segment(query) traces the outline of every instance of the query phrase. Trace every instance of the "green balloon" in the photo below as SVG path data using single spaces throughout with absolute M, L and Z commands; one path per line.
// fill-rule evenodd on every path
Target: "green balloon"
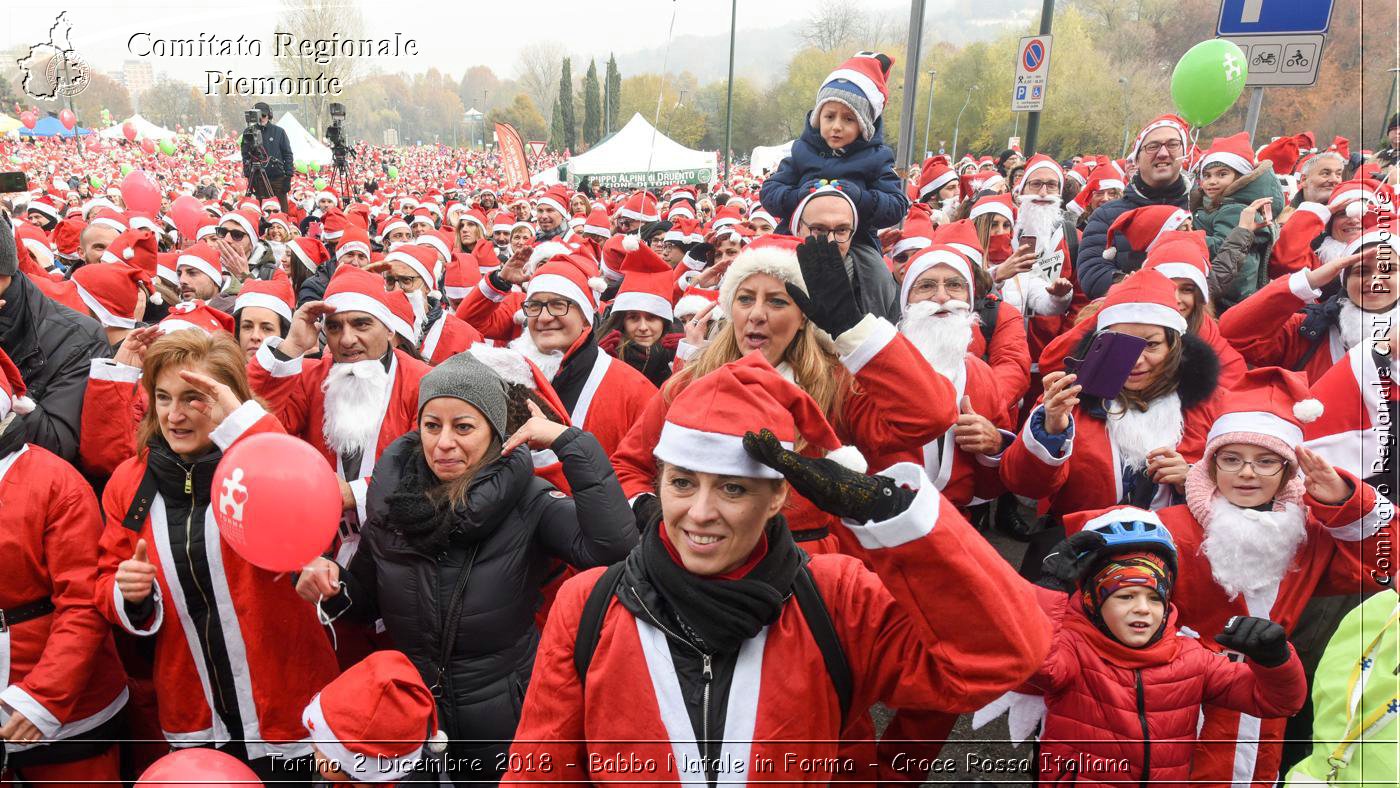
M 399 172 L 396 166 L 391 165 L 387 169 L 387 174 L 391 180 L 396 180 L 399 176 Z
M 472 166 L 467 166 L 463 169 L 467 175 L 473 175 L 475 172 L 475 168 Z
M 1171 94 L 1179 115 L 1194 126 L 1203 126 L 1212 123 L 1227 112 L 1243 92 L 1248 74 L 1246 57 L 1237 44 L 1225 39 L 1211 39 L 1197 44 L 1187 51 L 1176 64 L 1171 81 Z
M 175 145 L 173 141 L 169 139 L 163 139 L 159 144 L 160 151 L 167 155 L 172 155 L 175 150 Z
M 105 187 L 103 181 L 96 176 L 90 176 L 89 182 L 91 187 L 95 189 L 102 189 Z
M 308 171 L 313 174 L 319 172 L 320 166 L 315 162 L 308 162 L 306 166 Z
M 203 160 L 205 164 L 213 165 L 216 164 L 216 160 L 213 154 L 206 152 L 204 155 Z
M 327 182 L 321 178 L 316 178 L 313 183 L 314 188 L 319 191 L 325 189 L 327 186 Z
M 133 169 L 132 165 L 124 163 L 120 165 L 120 171 L 121 175 L 125 176 L 129 174 Z
M 306 174 L 308 168 L 306 162 L 299 161 L 294 163 L 294 167 L 297 172 L 301 174 Z

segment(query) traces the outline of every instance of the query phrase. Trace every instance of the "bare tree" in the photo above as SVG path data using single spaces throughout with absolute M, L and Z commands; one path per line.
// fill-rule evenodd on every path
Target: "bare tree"
M 860 27 L 856 43 L 866 49 L 874 51 L 889 51 L 903 46 L 907 37 L 908 21 L 906 13 L 899 9 L 873 9 L 865 15 L 864 22 Z
M 519 86 L 535 103 L 536 107 L 542 114 L 554 105 L 557 98 L 564 50 L 563 45 L 556 41 L 535 41 L 521 50 L 518 64 L 520 73 Z
M 854 6 L 840 0 L 825 0 L 812 12 L 802 30 L 802 39 L 810 45 L 825 52 L 831 52 L 856 46 L 861 39 L 866 22 L 864 14 Z
M 282 0 L 282 11 L 275 33 L 291 35 L 294 42 L 329 40 L 337 33 L 341 39 L 358 39 L 363 37 L 364 22 L 358 6 L 339 0 Z M 338 78 L 342 86 L 348 86 L 357 71 L 357 59 L 350 57 L 321 57 L 328 63 L 317 63 L 315 52 L 305 52 L 295 49 L 282 48 L 275 54 L 279 75 L 295 78 L 313 78 L 322 73 L 327 79 Z M 301 119 L 304 124 L 319 130 L 325 127 L 325 111 L 328 104 L 336 98 L 314 93 L 304 98 L 312 117 Z

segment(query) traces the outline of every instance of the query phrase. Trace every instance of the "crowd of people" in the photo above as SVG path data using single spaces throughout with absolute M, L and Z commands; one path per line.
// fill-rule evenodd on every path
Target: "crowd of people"
M 651 190 L 507 184 L 494 156 L 439 146 L 360 148 L 354 181 L 285 172 L 289 200 L 255 198 L 227 139 L 208 156 L 158 157 L 130 144 L 0 143 L 33 188 L 0 198 L 0 564 L 0 731 L 4 776 L 34 787 L 129 782 L 172 749 L 217 748 L 271 784 L 351 783 L 922 782 L 959 715 L 1008 716 L 1013 737 L 1035 736 L 1038 780 L 1094 784 L 1395 785 L 1400 604 L 1393 582 L 1396 153 L 1400 117 L 1377 153 L 1299 133 L 1255 148 L 1244 132 L 1198 145 L 1198 131 L 1164 113 L 1139 131 L 1127 155 L 931 157 L 902 177 L 882 136 L 889 57 L 860 52 L 823 80 L 791 155 L 772 172 Z M 339 529 L 323 554 L 289 577 L 250 564 L 219 533 L 215 471 L 231 445 L 267 431 L 304 439 L 336 473 L 342 497 Z M 156 194 L 114 186 L 135 167 L 149 172 Z M 996 545 L 1026 542 L 1018 567 Z

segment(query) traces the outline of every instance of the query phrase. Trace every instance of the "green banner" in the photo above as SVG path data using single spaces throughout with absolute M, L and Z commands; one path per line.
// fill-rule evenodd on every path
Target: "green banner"
M 676 184 L 687 184 L 700 185 L 710 183 L 715 177 L 715 169 L 706 167 L 672 170 L 656 170 L 645 172 L 591 174 L 585 176 L 591 185 L 616 189 L 635 189 L 663 187 Z M 570 173 L 569 181 L 576 186 L 579 181 L 580 176 Z

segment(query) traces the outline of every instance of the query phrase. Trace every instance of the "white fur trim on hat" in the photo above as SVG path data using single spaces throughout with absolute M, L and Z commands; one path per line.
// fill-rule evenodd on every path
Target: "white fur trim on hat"
M 1305 439 L 1301 428 L 1276 414 L 1265 411 L 1239 411 L 1224 414 L 1217 418 L 1210 428 L 1207 439 L 1207 445 L 1222 436 L 1234 433 L 1250 433 L 1274 437 L 1284 442 L 1287 446 L 1292 447 L 1302 444 Z
M 355 251 L 360 251 L 368 257 L 371 253 L 369 245 L 361 241 L 350 241 L 336 247 L 335 257 L 338 260 L 345 254 Z
M 623 239 L 621 243 L 624 250 L 628 252 L 635 251 L 640 248 L 640 237 L 636 234 L 627 234 Z
M 748 248 L 737 255 L 721 279 L 718 310 L 726 316 L 730 314 L 730 307 L 740 284 L 754 274 L 767 274 L 785 283 L 793 283 L 805 292 L 806 288 L 795 252 L 777 247 Z
M 291 323 L 293 312 L 286 302 L 275 296 L 268 293 L 251 292 L 253 293 L 242 293 L 236 298 L 233 310 L 234 314 L 247 307 L 252 307 L 268 309 Z
M 895 244 L 890 253 L 892 257 L 897 257 L 905 251 L 913 251 L 925 248 L 933 243 L 930 238 L 920 236 L 911 236 L 907 238 L 903 238 Z
M 303 711 L 302 724 L 310 734 L 311 742 L 319 752 L 338 765 L 341 771 L 361 782 L 385 782 L 398 781 L 411 774 L 422 757 L 424 749 L 422 745 L 405 755 L 395 758 L 352 751 L 341 741 L 328 722 L 321 706 L 321 694 L 317 693 Z
M 1315 421 L 1323 415 L 1325 409 L 1322 402 L 1314 398 L 1309 398 L 1297 402 L 1293 405 L 1292 409 L 1294 417 L 1302 423 L 1307 424 Z
M 74 282 L 76 293 L 83 302 L 94 314 L 100 323 L 105 327 L 131 329 L 136 327 L 136 322 L 133 318 L 116 315 L 112 313 L 94 296 L 78 282 Z
M 436 289 L 437 280 L 436 271 L 431 271 L 425 268 L 415 256 L 397 248 L 384 258 L 384 262 L 399 262 L 410 267 L 425 284 L 432 290 Z
M 217 224 L 222 225 L 227 222 L 231 221 L 236 223 L 252 238 L 257 239 L 257 231 L 243 215 L 236 212 L 229 212 L 220 217 Z
M 673 309 L 673 314 L 678 318 L 687 317 L 695 315 L 714 302 L 700 295 L 691 294 L 682 296 L 676 303 Z
M 1179 333 L 1185 333 L 1187 326 L 1185 319 L 1175 308 L 1161 304 L 1137 302 L 1129 302 L 1116 304 L 1102 309 L 1097 315 L 1096 330 L 1104 330 L 1113 325 L 1125 323 L 1138 323 L 1159 326 L 1175 330 Z
M 637 311 L 644 312 L 659 317 L 664 320 L 669 321 L 674 319 L 673 307 L 668 299 L 652 293 L 630 291 L 617 294 L 611 309 L 615 312 Z
M 1219 164 L 1227 167 L 1242 175 L 1246 175 L 1252 172 L 1254 167 L 1248 160 L 1237 154 L 1226 151 L 1217 151 L 1207 155 L 1200 164 L 1199 170 L 1202 174 L 1208 166 Z
M 986 214 L 993 213 L 1001 215 L 1009 221 L 1014 221 L 1011 207 L 1004 202 L 999 200 L 987 200 L 973 207 L 969 214 L 968 218 L 974 220 L 979 217 Z
M 1206 276 L 1197 266 L 1183 262 L 1158 263 L 1154 268 L 1163 275 L 1170 279 L 1184 278 L 1190 280 L 1200 291 L 1204 295 L 1209 299 L 1210 293 Z
M 325 303 L 334 308 L 336 312 L 365 312 L 381 322 L 392 331 L 412 343 L 417 343 L 417 335 L 412 326 L 393 314 L 387 305 L 369 295 L 355 292 L 341 292 L 324 298 Z
M 1367 246 L 1378 244 L 1384 244 L 1389 246 L 1393 249 L 1399 249 L 1394 232 L 1388 229 L 1377 229 L 1362 235 L 1347 246 L 1346 255 L 1354 255 Z M 1344 270 L 1341 275 L 1344 277 L 1348 271 Z
M 176 264 L 177 282 L 179 267 L 191 267 L 207 276 L 217 284 L 222 284 L 223 278 L 223 270 L 216 269 L 200 256 L 191 254 L 181 254 L 177 259 Z
M 703 431 L 682 426 L 668 421 L 664 425 L 659 439 L 653 451 L 655 457 L 665 462 L 695 472 L 751 478 L 782 479 L 779 472 L 757 461 L 743 448 L 743 436 Z M 792 442 L 781 441 L 783 448 L 793 450 Z
M 944 186 L 958 177 L 955 171 L 951 170 L 935 178 L 923 186 L 919 191 L 919 198 L 922 199 L 939 190 Z
M 586 322 L 591 323 L 594 317 L 595 309 L 593 300 L 579 288 L 570 278 L 557 274 L 546 274 L 532 278 L 528 284 L 526 293 L 527 299 L 540 292 L 546 292 L 555 293 L 575 303 L 583 314 Z
M 826 454 L 826 458 L 841 466 L 860 473 L 866 473 L 868 469 L 868 463 L 866 459 L 857 447 L 849 445 L 844 445 Z
M 508 384 L 523 386 L 531 390 L 536 390 L 535 380 L 524 355 L 512 349 L 494 346 L 484 343 L 476 343 L 467 348 L 471 355 L 491 369 Z
M 975 282 L 970 264 L 962 255 L 942 249 L 934 249 L 918 255 L 909 262 L 901 287 L 900 300 L 901 311 L 907 308 L 909 295 L 916 280 L 925 272 L 938 265 L 944 265 L 954 269 L 971 285 Z
M 525 271 L 529 276 L 542 263 L 557 255 L 568 255 L 572 250 L 567 245 L 556 241 L 546 241 L 533 248 L 525 266 Z

